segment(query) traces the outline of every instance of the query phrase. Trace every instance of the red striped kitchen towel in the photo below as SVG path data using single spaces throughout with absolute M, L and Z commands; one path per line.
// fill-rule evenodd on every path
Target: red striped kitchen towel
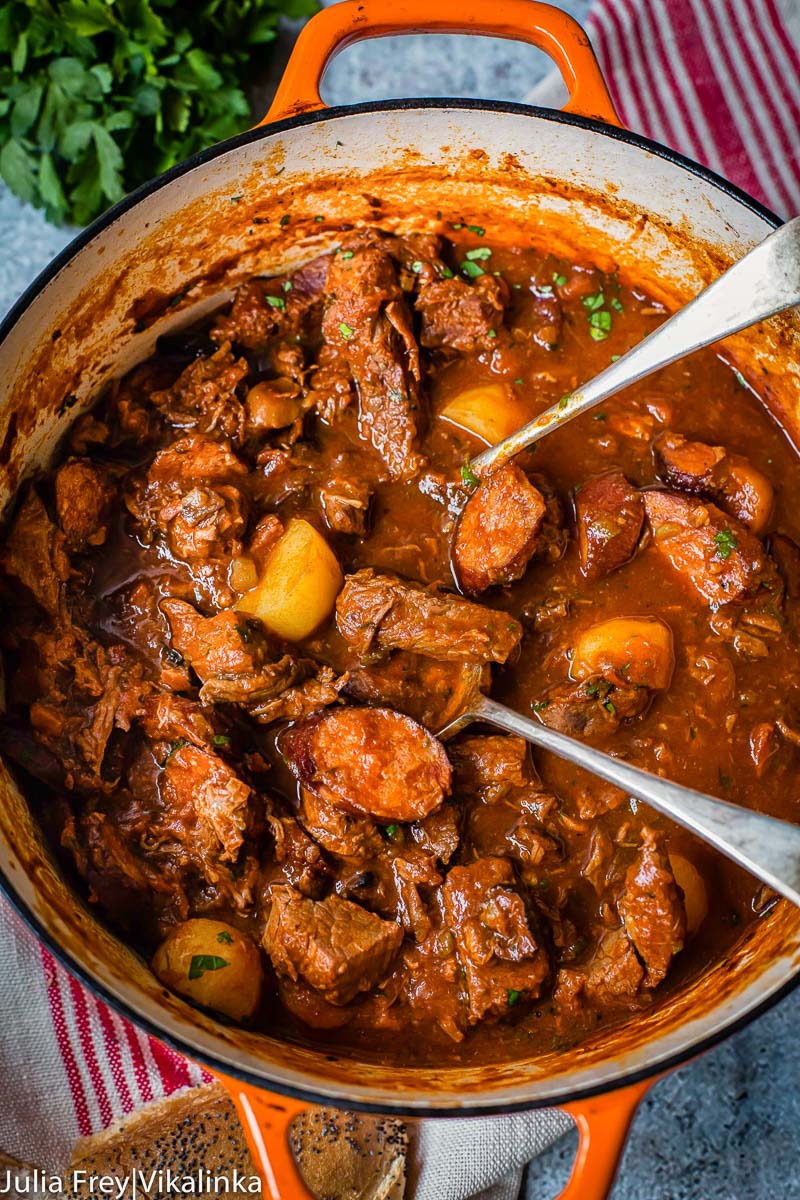
M 599 0 L 592 8 L 587 26 L 623 124 L 697 160 L 732 181 L 784 217 L 800 214 L 800 0 Z
M 699 160 L 743 187 L 785 217 L 800 212 L 800 0 L 595 0 L 588 27 L 624 123 Z M 0 1107 L 0 1148 L 20 1158 L 54 1168 L 63 1163 L 76 1136 L 103 1128 L 114 1117 L 204 1078 L 202 1071 L 135 1029 L 91 996 L 42 950 L 0 899 L 0 1076 L 4 1084 Z M 542 1130 L 528 1142 L 531 1154 L 542 1147 Z M 547 86 L 534 94 L 543 102 Z

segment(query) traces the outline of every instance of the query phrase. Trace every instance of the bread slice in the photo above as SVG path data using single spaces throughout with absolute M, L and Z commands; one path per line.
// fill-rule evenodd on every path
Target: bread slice
M 138 1170 L 137 1198 L 159 1200 L 166 1193 L 163 1185 L 166 1172 L 199 1179 L 231 1178 L 236 1170 L 241 1178 L 258 1176 L 234 1108 L 222 1086 L 216 1084 L 184 1091 L 115 1122 L 102 1132 L 79 1140 L 75 1146 L 65 1182 L 71 1185 L 73 1171 L 83 1172 L 75 1188 L 66 1192 L 66 1200 L 87 1200 L 98 1192 L 88 1184 L 88 1176 L 111 1175 L 118 1179 Z M 407 1138 L 404 1126 L 394 1119 L 312 1108 L 294 1123 L 292 1144 L 311 1190 L 326 1200 L 402 1200 L 405 1190 L 405 1165 Z M 225 1184 L 193 1191 L 194 1200 L 212 1200 L 225 1195 Z M 162 1172 L 148 1191 L 141 1183 L 153 1172 Z

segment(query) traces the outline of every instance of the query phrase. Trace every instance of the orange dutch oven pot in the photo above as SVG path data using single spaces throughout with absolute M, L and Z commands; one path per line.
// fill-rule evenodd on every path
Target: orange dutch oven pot
M 532 0 L 348 0 L 316 15 L 301 33 L 270 112 L 260 125 L 189 160 L 126 198 L 81 234 L 24 295 L 0 327 L 0 501 L 7 509 L 25 476 L 46 466 L 69 424 L 89 406 L 99 387 L 151 353 L 157 335 L 203 316 L 251 274 L 286 270 L 334 245 L 340 224 L 373 221 L 397 230 L 437 228 L 441 218 L 480 222 L 498 239 L 546 245 L 560 255 L 591 253 L 600 265 L 613 266 L 673 306 L 686 300 L 779 223 L 775 216 L 709 170 L 621 128 L 587 37 L 569 15 Z M 800 915 L 784 901 L 744 931 L 735 950 L 647 1010 L 569 1050 L 531 1059 L 469 1067 L 446 1062 L 424 1069 L 383 1064 L 379 1053 L 323 1052 L 224 1024 L 165 990 L 142 959 L 107 930 L 61 876 L 17 778 L 0 762 L 0 883 L 39 936 L 83 982 L 138 1025 L 213 1070 L 231 1093 L 271 1200 L 308 1200 L 287 1141 L 295 1115 L 315 1103 L 411 1117 L 481 1116 L 555 1105 L 574 1116 L 580 1131 L 579 1155 L 561 1200 L 598 1200 L 608 1195 L 634 1109 L 653 1078 L 736 1029 L 796 984 L 800 967 Z M 317 89 L 333 54 L 360 38 L 430 31 L 486 34 L 529 42 L 550 54 L 563 75 L 570 98 L 561 112 L 508 103 L 455 100 L 410 100 L 326 110 Z M 800 315 L 791 313 L 730 340 L 729 350 L 742 364 L 757 361 L 765 400 L 786 429 L 800 441 Z

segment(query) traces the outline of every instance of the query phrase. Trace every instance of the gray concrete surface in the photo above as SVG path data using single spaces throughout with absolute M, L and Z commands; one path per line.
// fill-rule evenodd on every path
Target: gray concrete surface
M 800 1021 L 800 995 L 794 995 L 731 1039 L 655 1086 L 641 1107 L 623 1161 L 612 1200 L 800 1200 L 800 1088 L 800 1049 L 796 1034 Z M 550 67 L 543 55 L 527 47 L 484 39 L 415 37 L 351 47 L 336 60 L 327 73 L 322 93 L 329 104 L 343 104 L 364 99 L 425 95 L 477 96 L 522 100 Z M 40 216 L 0 192 L 0 312 L 4 312 L 35 274 L 69 238 L 70 234 L 49 228 Z M 550 1200 L 565 1182 L 574 1151 L 574 1138 L 566 1138 L 533 1163 L 528 1172 L 526 1200 Z M 589 0 L 564 0 L 563 6 L 580 18 L 587 12 Z M 291 29 L 281 43 L 285 47 L 291 43 Z

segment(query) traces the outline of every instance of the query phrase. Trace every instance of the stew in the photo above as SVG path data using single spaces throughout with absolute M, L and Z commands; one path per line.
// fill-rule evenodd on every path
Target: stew
M 775 897 L 657 814 L 589 774 L 481 726 L 444 741 L 436 736 L 478 687 L 548 725 L 688 785 L 791 819 L 800 733 L 800 475 L 794 450 L 742 374 L 711 351 L 674 365 L 479 480 L 470 459 L 585 380 L 659 324 L 665 313 L 630 280 L 534 247 L 494 244 L 489 231 L 455 221 L 436 235 L 399 236 L 376 228 L 344 232 L 339 247 L 289 275 L 252 279 L 204 323 L 160 336 L 154 356 L 114 383 L 73 426 L 54 469 L 23 493 L 2 551 L 8 698 L 0 746 L 23 769 L 54 847 L 109 923 L 140 950 L 167 986 L 227 1018 L 292 1039 L 400 1062 L 487 1061 L 570 1047 L 605 1022 L 624 1020 L 717 959 Z

